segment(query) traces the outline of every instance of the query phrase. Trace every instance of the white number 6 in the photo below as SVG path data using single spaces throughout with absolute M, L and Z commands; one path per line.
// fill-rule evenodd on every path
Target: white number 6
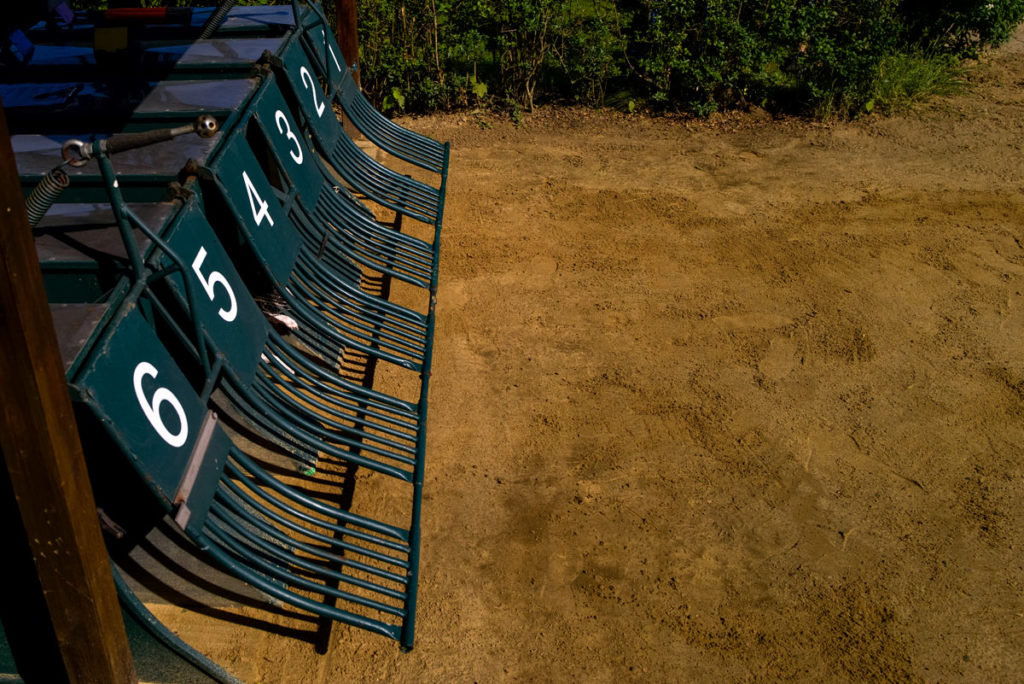
M 230 300 L 230 307 L 226 310 L 222 308 L 218 312 L 221 318 L 228 322 L 233 321 L 237 314 L 237 302 L 231 286 L 223 274 L 214 270 L 207 279 L 202 273 L 201 268 L 207 254 L 205 247 L 201 247 L 192 264 L 193 270 L 204 288 L 211 302 L 215 300 L 215 285 L 220 284 L 225 289 Z
M 315 106 L 318 117 L 321 117 L 325 108 L 325 103 L 321 102 L 318 102 L 316 93 L 318 88 L 318 85 L 305 66 L 300 68 L 300 77 L 305 87 L 309 88 L 311 90 L 313 102 Z
M 289 122 L 285 114 L 281 110 L 277 110 L 275 114 L 275 119 L 279 132 L 285 135 L 287 139 L 293 141 L 295 146 L 295 151 L 290 151 L 290 155 L 296 164 L 302 164 L 304 158 L 300 141 L 296 135 L 291 130 Z
M 153 365 L 147 362 L 141 362 L 135 367 L 133 380 L 136 396 L 142 409 L 150 423 L 161 438 L 173 447 L 180 447 L 187 441 L 188 433 L 188 426 L 185 412 L 178 398 L 166 387 L 160 387 L 153 393 L 151 401 L 146 399 L 142 386 L 143 379 L 147 377 L 157 378 L 158 372 Z M 172 434 L 165 425 L 160 415 L 160 405 L 166 402 L 170 404 L 172 408 L 177 414 L 180 424 L 180 431 L 176 434 Z

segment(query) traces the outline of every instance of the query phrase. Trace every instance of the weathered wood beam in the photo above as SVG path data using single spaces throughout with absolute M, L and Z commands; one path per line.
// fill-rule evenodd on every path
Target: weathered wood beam
M 0 405 L 0 447 L 69 682 L 106 682 L 117 684 L 137 681 L 80 443 L 32 234 L 29 226 L 6 121 L 0 101 L 0 386 L 4 395 Z M 25 591 L 24 587 L 6 586 L 3 591 Z
M 335 0 L 337 28 L 336 32 L 340 48 L 347 65 L 359 64 L 359 45 L 357 27 L 357 15 L 356 0 Z M 356 82 L 360 83 L 360 73 L 357 69 L 354 75 Z

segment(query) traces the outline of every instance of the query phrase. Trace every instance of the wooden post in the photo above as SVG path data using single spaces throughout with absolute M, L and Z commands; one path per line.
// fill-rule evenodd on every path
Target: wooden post
M 0 385 L 4 394 L 0 406 L 0 447 L 66 673 L 70 682 L 105 682 L 119 684 L 137 681 L 80 443 L 33 239 L 26 212 L 5 117 L 0 101 Z M 7 586 L 2 591 L 24 591 L 25 587 Z
M 356 0 L 335 0 L 337 23 L 337 35 L 340 48 L 346 64 L 350 66 L 359 64 L 359 47 L 357 27 L 357 15 Z M 354 75 L 357 84 L 360 84 L 360 72 L 358 69 Z

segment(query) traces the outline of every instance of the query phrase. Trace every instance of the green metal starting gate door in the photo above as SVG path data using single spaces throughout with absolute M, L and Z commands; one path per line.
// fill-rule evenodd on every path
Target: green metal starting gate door
M 24 34 L 35 45 L 30 57 L 6 69 L 0 86 L 67 373 L 94 473 L 115 466 L 107 447 L 114 444 L 118 467 L 131 467 L 147 498 L 170 516 L 199 552 L 276 603 L 388 636 L 410 649 L 414 640 L 429 387 L 449 146 L 393 124 L 370 106 L 354 82 L 317 2 L 282 7 L 233 9 L 213 37 L 196 39 L 211 13 L 198 10 L 172 21 L 131 28 L 130 65 L 114 70 L 110 56 L 88 42 L 110 23 L 102 15 L 81 13 L 64 25 L 39 25 Z M 347 509 L 318 475 L 333 467 L 358 468 L 391 482 L 397 495 L 372 516 Z M 415 378 L 410 396 L 395 396 L 373 388 L 345 369 L 351 358 Z M 415 180 L 375 160 L 345 132 L 332 109 L 335 104 L 375 146 L 428 172 L 428 181 Z M 385 282 L 405 282 L 422 291 L 420 304 L 408 307 L 387 300 Z M 429 237 L 419 238 L 401 229 L 403 219 L 424 223 Z M 273 446 L 276 456 L 253 450 L 242 432 Z M 372 205 L 394 212 L 395 221 L 381 222 Z

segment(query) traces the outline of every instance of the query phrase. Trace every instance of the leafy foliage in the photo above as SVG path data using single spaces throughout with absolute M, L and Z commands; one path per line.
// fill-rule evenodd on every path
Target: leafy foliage
M 369 97 L 383 110 L 415 112 L 496 106 L 517 113 L 544 101 L 690 112 L 707 114 L 719 108 L 754 105 L 776 110 L 850 114 L 873 109 L 877 103 L 888 111 L 927 92 L 943 91 L 955 77 L 957 59 L 976 56 L 983 48 L 1005 41 L 1024 16 L 1023 0 L 672 0 L 358 0 L 362 84 Z M 143 4 L 213 4 L 213 0 L 135 0 Z M 106 6 L 106 0 L 75 0 L 75 6 Z M 273 0 L 241 0 L 241 4 L 268 4 Z M 323 3 L 331 15 L 334 2 Z
M 907 40 L 923 48 L 960 56 L 975 57 L 983 47 L 1004 42 L 1020 22 L 1024 12 L 1024 0 L 904 0 L 901 4 L 901 17 L 904 21 Z
M 617 105 L 630 111 L 639 103 L 649 109 L 682 110 L 705 114 L 722 107 L 756 105 L 776 109 L 850 114 L 872 108 L 881 86 L 892 89 L 897 68 L 920 69 L 931 60 L 936 82 L 944 80 L 939 72 L 956 65 L 949 59 L 973 56 L 986 47 L 1004 41 L 1024 16 L 1024 0 L 764 0 L 755 3 L 748 0 L 359 0 L 359 15 L 364 87 L 379 104 L 390 98 L 395 87 L 404 95 L 408 112 L 478 106 L 487 102 L 516 111 L 541 101 Z M 927 87 L 930 80 L 908 75 L 904 85 Z

